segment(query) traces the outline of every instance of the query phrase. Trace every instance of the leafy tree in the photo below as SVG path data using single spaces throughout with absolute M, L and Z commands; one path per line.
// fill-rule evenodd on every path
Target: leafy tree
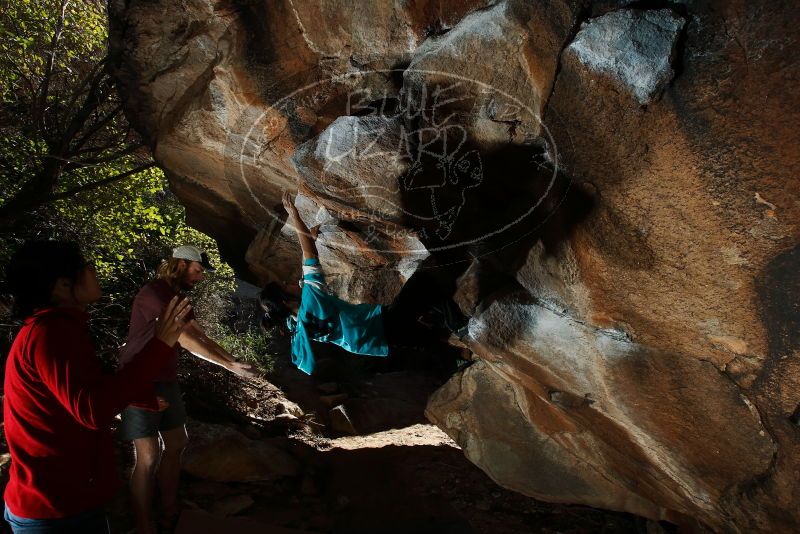
M 128 124 L 108 69 L 107 42 L 108 32 L 105 2 L 98 0 L 3 0 L 0 12 L 0 186 L 0 230 L 9 231 L 28 224 L 28 215 L 57 200 L 68 199 L 138 174 L 154 165 L 141 140 Z
M 175 244 L 192 243 L 205 249 L 220 267 L 192 296 L 199 319 L 225 344 L 241 356 L 259 358 L 264 338 L 248 325 L 235 331 L 227 321 L 231 307 L 229 296 L 235 285 L 232 270 L 220 261 L 215 241 L 186 225 L 184 209 L 167 189 L 167 180 L 127 121 L 107 68 L 107 14 L 104 0 L 0 0 L 0 274 L 15 248 L 32 237 L 75 240 L 94 260 L 105 295 L 92 314 L 92 326 L 101 355 L 111 360 L 126 334 L 132 298 Z M 5 354 L 17 326 L 3 316 L 0 305 L 0 354 Z M 259 343 L 259 347 L 242 341 L 249 339 Z

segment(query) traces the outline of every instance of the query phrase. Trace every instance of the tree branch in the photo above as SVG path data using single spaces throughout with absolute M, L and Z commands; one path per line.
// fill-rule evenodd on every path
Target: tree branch
M 39 88 L 39 92 L 34 112 L 34 116 L 36 123 L 40 124 L 41 134 L 45 135 L 43 120 L 45 110 L 49 91 L 49 87 L 55 63 L 56 49 L 61 36 L 66 10 L 69 0 L 61 0 L 60 12 L 55 27 L 51 41 L 45 70 L 41 84 Z
M 76 142 L 72 148 L 73 151 L 80 149 L 91 137 L 101 129 L 122 110 L 122 104 L 118 104 L 103 117 L 97 120 L 83 136 L 79 139 Z
M 77 168 L 97 165 L 110 162 L 130 154 L 143 147 L 144 143 L 139 143 L 130 145 L 121 150 L 102 157 L 79 160 L 72 160 L 64 167 L 65 171 Z M 99 148 L 99 150 L 108 150 L 114 145 L 107 145 L 107 146 Z
M 48 203 L 53 201 L 65 199 L 81 193 L 99 188 L 124 179 L 155 166 L 155 162 L 150 163 L 138 166 L 125 172 L 77 187 L 67 191 L 51 195 L 47 200 Z
M 97 63 L 83 79 L 73 93 L 68 104 L 67 104 L 66 109 L 72 109 L 76 104 L 78 99 L 83 93 L 87 86 L 97 84 L 102 77 L 106 75 L 105 68 L 108 61 L 108 56 L 105 57 Z
M 28 88 L 28 90 L 34 99 L 36 95 L 36 91 L 33 83 L 30 79 L 10 56 L 9 56 L 7 52 L 3 54 L 4 56 L 5 62 L 8 67 L 9 68 L 16 72 L 20 79 L 24 81 Z

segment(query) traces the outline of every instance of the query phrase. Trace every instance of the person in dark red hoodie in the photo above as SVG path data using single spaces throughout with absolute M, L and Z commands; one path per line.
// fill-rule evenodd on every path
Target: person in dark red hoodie
M 39 241 L 25 244 L 13 257 L 7 269 L 7 283 L 14 300 L 15 312 L 25 320 L 10 349 L 5 369 L 3 410 L 6 438 L 11 456 L 10 479 L 5 491 L 5 518 L 15 533 L 108 533 L 108 525 L 103 506 L 114 496 L 119 484 L 114 459 L 110 426 L 115 415 L 132 402 L 148 405 L 155 410 L 164 408 L 155 395 L 153 383 L 185 326 L 185 318 L 191 307 L 187 300 L 173 299 L 161 313 L 155 329 L 155 337 L 144 346 L 134 362 L 112 376 L 103 374 L 88 334 L 86 308 L 102 295 L 93 266 L 85 261 L 77 245 L 71 242 Z

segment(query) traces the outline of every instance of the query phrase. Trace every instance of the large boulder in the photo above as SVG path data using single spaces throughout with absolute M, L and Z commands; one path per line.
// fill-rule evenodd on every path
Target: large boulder
M 113 63 L 130 118 L 149 142 L 194 223 L 216 237 L 229 261 L 261 281 L 299 276 L 299 249 L 279 202 L 282 190 L 298 191 L 297 204 L 307 225 L 321 227 L 318 248 L 335 293 L 350 300 L 389 303 L 421 268 L 444 266 L 459 307 L 471 316 L 466 344 L 476 360 L 432 396 L 426 412 L 498 483 L 537 498 L 589 504 L 729 532 L 795 531 L 800 528 L 795 472 L 800 471 L 797 429 L 786 420 L 800 399 L 800 157 L 800 66 L 800 9 L 782 2 L 636 2 L 603 0 L 358 2 L 295 0 L 264 3 L 224 0 L 115 0 L 111 2 Z
M 564 502 L 582 502 L 603 508 L 624 509 L 649 517 L 684 522 L 686 517 L 695 517 L 712 525 L 720 506 L 741 483 L 768 472 L 777 447 L 767 434 L 757 410 L 730 380 L 720 380 L 720 373 L 713 365 L 682 354 L 659 351 L 633 343 L 621 332 L 583 325 L 570 316 L 547 308 L 524 292 L 496 301 L 469 322 L 471 345 L 482 359 L 435 393 L 428 404 L 428 416 L 463 446 L 466 455 L 504 485 L 535 497 Z M 521 448 L 516 444 L 528 442 L 530 447 Z
M 372 96 L 396 92 L 389 69 L 408 62 L 411 52 L 425 32 L 426 19 L 415 11 L 438 13 L 435 2 L 419 6 L 382 6 L 374 3 L 340 6 L 334 1 L 321 6 L 316 2 L 280 1 L 269 6 L 220 0 L 194 0 L 184 3 L 126 1 L 111 1 L 112 39 L 117 59 L 115 66 L 128 115 L 150 144 L 157 162 L 167 171 L 171 187 L 186 206 L 190 223 L 218 238 L 224 257 L 246 271 L 245 252 L 260 229 L 281 230 L 273 221 L 281 218 L 280 201 L 282 190 L 297 190 L 300 176 L 292 158 L 298 146 L 314 138 L 336 119 Z M 319 16 L 320 9 L 340 22 L 335 26 Z M 468 2 L 460 9 L 468 11 L 475 8 Z
M 541 116 L 555 80 L 558 56 L 574 25 L 577 12 L 574 2 L 563 0 L 548 0 L 541 2 L 499 2 L 488 9 L 466 15 L 458 25 L 442 35 L 433 35 L 417 49 L 408 68 L 404 73 L 404 88 L 408 91 L 411 115 L 427 126 L 446 131 L 454 124 L 464 128 L 470 138 L 484 148 L 509 143 L 528 144 L 541 135 Z M 503 68 L 487 68 L 487 63 L 498 65 Z
M 337 119 L 318 136 L 299 146 L 294 155 L 294 163 L 301 176 L 300 187 L 310 211 L 317 205 L 316 213 L 308 213 L 312 225 L 320 225 L 321 232 L 317 245 L 330 287 L 340 296 L 351 301 L 390 304 L 419 265 L 429 254 L 417 235 L 402 225 L 405 213 L 401 179 L 412 165 L 404 146 L 407 142 L 400 117 L 370 116 L 345 116 Z

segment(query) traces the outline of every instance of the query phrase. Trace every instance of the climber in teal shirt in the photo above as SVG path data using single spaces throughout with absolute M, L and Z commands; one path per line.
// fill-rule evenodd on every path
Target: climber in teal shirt
M 354 354 L 373 356 L 388 356 L 389 350 L 384 329 L 385 311 L 382 305 L 364 304 L 354 304 L 341 300 L 329 291 L 318 258 L 317 250 L 314 242 L 316 235 L 309 230 L 300 217 L 288 192 L 283 195 L 283 204 L 289 214 L 289 222 L 295 228 L 303 254 L 303 274 L 299 295 L 275 282 L 269 284 L 261 291 L 260 298 L 267 323 L 274 324 L 284 321 L 292 337 L 291 348 L 293 364 L 309 375 L 313 372 L 315 363 L 311 340 L 332 343 Z

